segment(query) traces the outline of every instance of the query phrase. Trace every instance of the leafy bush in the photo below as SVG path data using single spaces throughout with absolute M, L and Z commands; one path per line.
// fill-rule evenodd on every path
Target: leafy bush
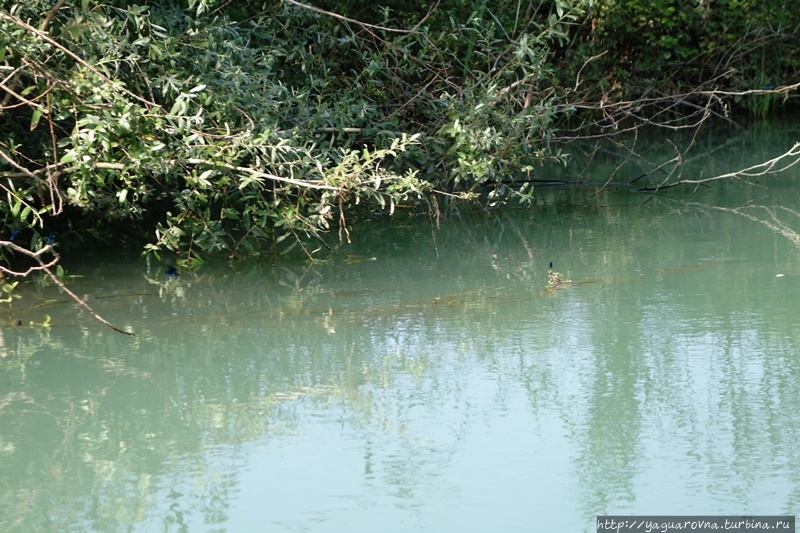
M 560 66 L 573 80 L 580 70 L 584 78 L 595 82 L 584 84 L 585 96 L 589 101 L 635 100 L 673 94 L 691 94 L 699 89 L 738 92 L 796 84 L 800 70 L 800 58 L 796 53 L 800 40 L 800 12 L 787 0 L 728 0 L 717 2 L 705 0 L 608 0 L 594 3 L 575 43 L 562 53 Z M 733 107 L 757 112 L 763 116 L 779 100 L 769 95 L 749 94 L 727 100 Z M 702 104 L 705 96 L 698 94 L 694 101 Z
M 239 256 L 284 251 L 300 244 L 309 255 L 347 236 L 347 219 L 400 208 L 436 210 L 446 202 L 480 199 L 487 206 L 529 201 L 536 170 L 543 161 L 563 161 L 567 156 L 549 146 L 561 120 L 576 111 L 605 117 L 608 102 L 665 102 L 671 113 L 682 113 L 668 98 L 673 93 L 696 109 L 704 87 L 736 91 L 795 82 L 800 61 L 795 53 L 800 15 L 783 0 L 735 0 L 713 3 L 703 0 L 558 0 L 519 2 L 474 0 L 465 11 L 463 2 L 443 0 L 435 10 L 429 3 L 405 0 L 388 8 L 360 0 L 310 7 L 293 0 L 279 2 L 192 0 L 131 3 L 113 0 L 104 3 L 27 0 L 0 12 L 0 174 L 5 201 L 0 204 L 3 236 L 23 234 L 33 245 L 54 231 L 65 239 L 142 240 L 150 253 L 174 252 L 189 265 L 211 252 Z M 763 114 L 778 100 L 744 94 L 739 103 Z
M 201 260 L 204 254 L 254 255 L 290 247 L 315 241 L 329 247 L 325 234 L 337 222 L 340 236 L 346 236 L 346 216 L 427 204 L 433 191 L 453 197 L 474 198 L 474 191 L 487 189 L 494 205 L 516 194 L 524 201 L 530 194 L 500 182 L 522 176 L 542 160 L 554 157 L 543 147 L 559 109 L 552 98 L 530 102 L 535 86 L 549 75 L 545 62 L 550 41 L 563 36 L 559 19 L 544 27 L 515 23 L 520 29 L 512 36 L 485 6 L 463 21 L 451 16 L 439 30 L 393 31 L 358 24 L 289 3 L 284 6 L 172 1 L 136 4 L 68 2 L 21 2 L 0 16 L 0 61 L 7 76 L 0 120 L 3 175 L 12 181 L 0 210 L 6 234 L 22 231 L 38 236 L 57 228 L 60 234 L 104 239 L 145 238 L 149 252 L 176 251 L 186 264 Z

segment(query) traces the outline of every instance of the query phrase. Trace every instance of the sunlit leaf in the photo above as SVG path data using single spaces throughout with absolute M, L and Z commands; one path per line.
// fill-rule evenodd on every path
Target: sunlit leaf
M 30 129 L 32 132 L 37 127 L 41 117 L 42 113 L 42 112 L 41 108 L 37 107 L 33 111 L 31 120 Z

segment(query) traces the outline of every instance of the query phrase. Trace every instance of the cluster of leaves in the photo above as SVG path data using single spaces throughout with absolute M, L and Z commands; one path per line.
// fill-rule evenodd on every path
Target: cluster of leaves
M 738 89 L 776 85 L 796 79 L 799 59 L 786 51 L 795 46 L 799 17 L 783 0 L 738 0 L 713 4 L 703 0 L 562 0 L 517 2 L 474 0 L 467 11 L 458 0 L 443 0 L 436 4 L 405 0 L 388 8 L 360 0 L 310 6 L 294 0 L 280 2 L 200 0 L 123 1 L 25 0 L 0 11 L 0 185 L 6 201 L 0 203 L 1 237 L 44 243 L 43 235 L 111 240 L 138 239 L 154 254 L 170 251 L 189 264 L 210 253 L 249 256 L 288 250 L 299 244 L 310 255 L 347 236 L 347 219 L 406 208 L 439 209 L 439 199 L 478 200 L 490 206 L 531 201 L 533 172 L 543 161 L 565 161 L 566 155 L 549 147 L 560 120 L 578 109 L 607 113 L 601 102 L 637 100 L 710 86 Z
M 25 0 L 0 13 L 0 172 L 7 201 L 0 204 L 3 237 L 50 234 L 111 240 L 143 239 L 150 253 L 175 252 L 185 264 L 200 260 L 205 254 L 256 255 L 301 245 L 311 255 L 308 243 L 331 247 L 326 235 L 334 222 L 346 233 L 345 218 L 393 210 L 397 207 L 437 206 L 431 194 L 470 199 L 480 195 L 497 205 L 515 196 L 528 201 L 531 190 L 507 182 L 523 178 L 539 162 L 564 155 L 547 152 L 545 144 L 557 116 L 564 111 L 554 97 L 532 98 L 550 74 L 545 61 L 552 41 L 564 37 L 564 9 L 543 24 L 532 24 L 531 12 L 503 22 L 482 3 L 470 15 L 453 10 L 432 30 L 424 25 L 412 30 L 391 30 L 375 24 L 364 24 L 289 1 L 284 4 L 195 0 L 132 3 L 112 0 L 106 2 Z

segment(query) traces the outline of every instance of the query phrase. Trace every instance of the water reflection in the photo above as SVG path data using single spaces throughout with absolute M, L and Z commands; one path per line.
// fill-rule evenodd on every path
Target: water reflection
M 800 502 L 798 339 L 798 222 L 782 203 L 792 188 L 759 189 L 759 206 L 751 205 L 753 190 L 724 187 L 716 199 L 631 201 L 628 193 L 550 190 L 553 200 L 535 211 L 456 217 L 436 229 L 421 220 L 401 228 L 374 222 L 354 233 L 353 256 L 340 255 L 323 264 L 294 263 L 210 266 L 195 273 L 168 278 L 160 266 L 119 259 L 112 269 L 98 261 L 70 267 L 73 291 L 90 296 L 95 309 L 112 322 L 137 332 L 133 338 L 112 334 L 49 286 L 29 284 L 25 308 L 14 308 L 14 318 L 27 326 L 3 328 L 0 393 L 0 527 L 5 531 L 245 531 L 265 529 L 320 531 L 592 530 L 596 514 L 794 514 Z M 547 291 L 549 261 L 574 284 Z M 51 328 L 38 327 L 45 312 L 51 317 Z

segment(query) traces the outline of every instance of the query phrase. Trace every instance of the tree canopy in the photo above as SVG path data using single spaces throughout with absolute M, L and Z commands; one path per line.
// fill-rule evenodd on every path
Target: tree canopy
M 538 165 L 568 158 L 567 139 L 647 124 L 693 127 L 712 115 L 728 117 L 738 108 L 765 116 L 797 88 L 800 56 L 796 55 L 800 15 L 782 0 L 742 0 L 714 3 L 703 0 L 577 0 L 393 2 L 391 8 L 360 0 L 306 4 L 296 0 L 272 1 L 170 0 L 154 1 L 28 0 L 0 9 L 0 136 L 1 240 L 41 251 L 53 234 L 66 243 L 137 241 L 151 254 L 171 252 L 189 267 L 211 253 L 240 257 L 285 251 L 298 245 L 310 256 L 347 238 L 349 220 L 411 208 L 437 214 L 445 204 L 476 201 L 486 205 L 531 201 Z

